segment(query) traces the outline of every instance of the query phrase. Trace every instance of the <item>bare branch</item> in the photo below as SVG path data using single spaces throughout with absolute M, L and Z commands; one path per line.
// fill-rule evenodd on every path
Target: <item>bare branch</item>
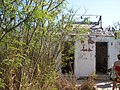
M 54 7 L 47 12 L 50 12 L 52 11 L 61 5 L 65 0 L 62 0 L 61 2 Z
M 50 0 L 50 3 L 47 9 L 47 12 L 49 10 L 52 5 L 53 1 L 54 0 Z

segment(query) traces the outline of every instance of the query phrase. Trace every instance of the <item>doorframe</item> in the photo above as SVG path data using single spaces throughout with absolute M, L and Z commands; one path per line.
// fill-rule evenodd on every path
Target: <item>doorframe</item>
M 106 43 L 106 47 L 105 45 L 106 49 L 106 56 L 107 60 L 105 61 L 107 61 L 107 65 L 105 67 L 105 73 L 107 73 L 108 65 L 108 53 L 109 55 L 108 49 L 109 45 L 107 44 L 110 44 L 106 41 L 101 41 L 103 42 L 98 41 L 96 42 L 95 43 L 95 69 L 96 75 L 98 71 L 97 70 L 97 66 L 96 68 L 97 64 L 97 43 Z

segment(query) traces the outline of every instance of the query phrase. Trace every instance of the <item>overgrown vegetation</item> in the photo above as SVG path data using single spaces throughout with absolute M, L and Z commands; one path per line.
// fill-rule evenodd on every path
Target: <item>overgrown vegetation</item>
M 120 31 L 118 30 L 116 30 L 115 33 L 115 38 L 118 39 L 120 38 Z
M 57 70 L 58 72 L 59 68 L 57 68 L 59 64 L 58 64 L 60 60 L 59 55 L 61 53 L 62 49 L 62 45 L 67 34 L 68 35 L 71 31 L 72 30 L 68 27 L 72 21 L 72 19 L 71 15 L 67 14 L 63 16 L 61 16 L 62 11 L 65 5 L 65 1 L 63 0 L 1 0 L 0 3 L 1 4 L 0 9 L 0 89 L 9 90 L 43 90 L 47 89 L 48 90 L 52 90 L 57 89 L 55 83 L 58 78 Z M 65 22 L 67 26 L 63 27 L 63 25 Z
M 56 84 L 60 78 L 58 74 L 58 72 L 60 69 L 59 64 L 60 58 L 60 54 L 62 51 L 66 36 L 72 33 L 74 33 L 73 32 L 70 26 L 73 20 L 73 15 L 75 14 L 66 13 L 68 14 L 61 15 L 64 9 L 66 4 L 65 0 L 1 0 L 0 3 L 0 56 L 0 90 L 60 90 L 61 86 L 59 89 Z

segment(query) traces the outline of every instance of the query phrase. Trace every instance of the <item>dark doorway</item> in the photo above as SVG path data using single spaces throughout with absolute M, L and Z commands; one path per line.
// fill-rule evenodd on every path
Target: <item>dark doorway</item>
M 62 68 L 62 72 L 63 74 L 68 73 L 66 74 L 72 73 L 73 75 L 74 71 L 74 42 L 72 41 L 68 41 L 64 43 L 64 48 L 62 52 L 62 66 L 61 70 Z
M 107 73 L 108 59 L 108 43 L 106 42 L 96 42 L 96 73 L 105 73 L 103 74 Z

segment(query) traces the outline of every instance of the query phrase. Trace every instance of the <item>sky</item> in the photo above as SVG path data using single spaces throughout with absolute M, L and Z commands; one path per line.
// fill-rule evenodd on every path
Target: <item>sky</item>
M 120 22 L 120 0 L 67 0 L 69 4 L 68 6 L 69 8 L 73 8 L 74 10 L 78 10 L 77 14 L 81 14 L 80 15 L 84 13 L 86 9 L 86 15 L 90 15 L 88 14 L 95 15 L 101 15 L 102 17 L 102 23 L 103 27 L 110 26 L 108 25 L 113 26 L 115 22 Z

